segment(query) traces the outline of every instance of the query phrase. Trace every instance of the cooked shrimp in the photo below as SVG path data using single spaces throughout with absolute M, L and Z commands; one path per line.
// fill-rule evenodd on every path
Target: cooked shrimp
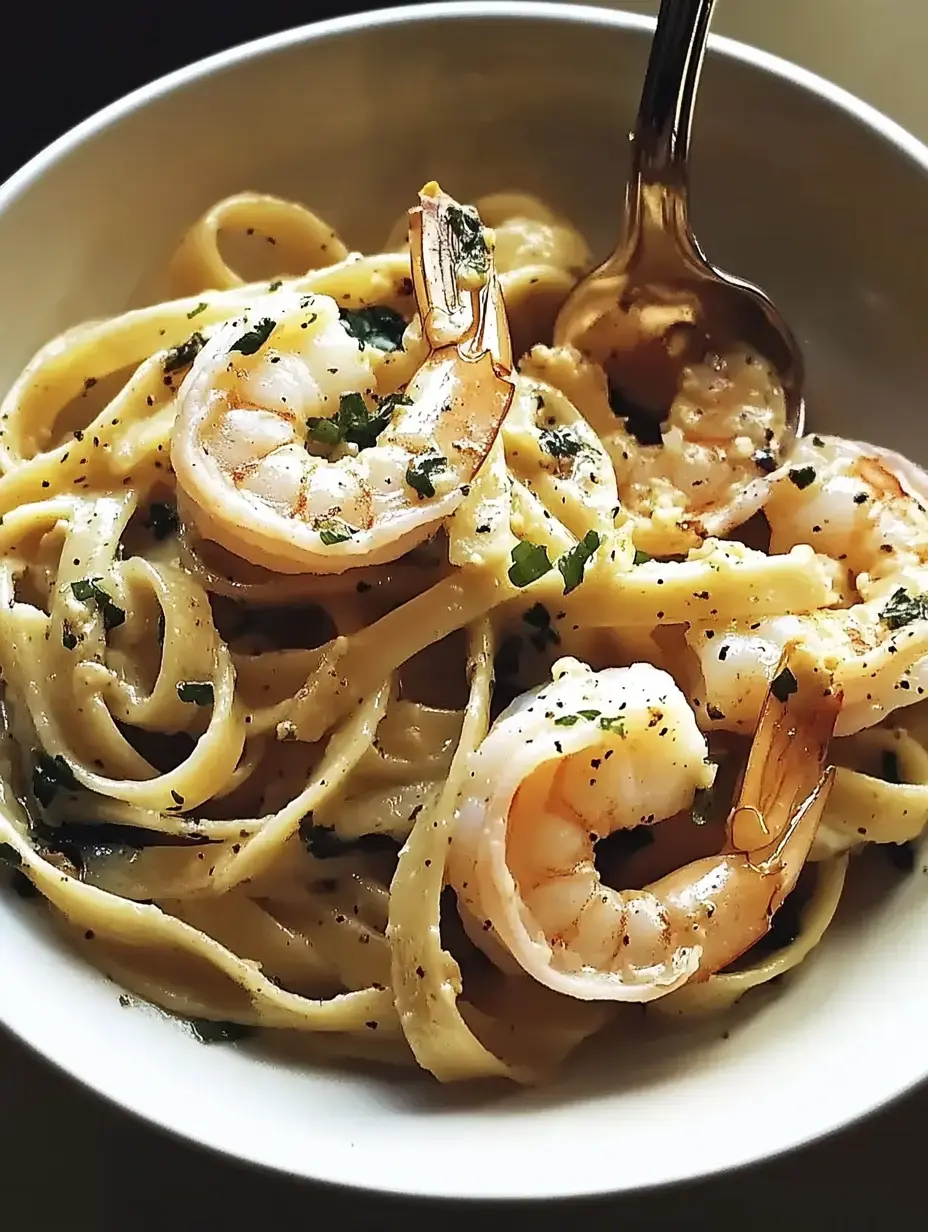
M 494 441 L 513 395 L 508 327 L 493 263 L 492 240 L 472 209 L 458 205 L 433 183 L 421 190 L 419 207 L 410 211 L 411 266 L 427 356 L 401 394 L 378 395 L 374 348 L 353 338 L 341 324 L 338 306 L 329 296 L 277 292 L 219 330 L 203 345 L 180 389 L 171 453 L 184 515 L 192 519 L 201 535 L 252 563 L 285 573 L 339 573 L 352 567 L 392 561 L 428 537 L 456 510 Z
M 724 626 L 694 625 L 686 639 L 698 658 L 699 676 L 692 692 L 703 724 L 728 730 L 751 730 L 785 643 L 800 640 L 834 678 L 845 699 L 836 729 L 841 736 L 875 724 L 892 711 L 925 698 L 928 682 L 928 476 L 911 463 L 875 446 L 834 437 L 806 436 L 798 443 L 787 472 L 776 484 L 764 509 L 771 528 L 771 552 L 780 553 L 805 542 L 847 566 L 860 601 L 846 608 L 782 616 Z
M 604 371 L 570 347 L 535 347 L 522 369 L 556 386 L 570 398 L 595 429 L 613 462 L 621 503 L 630 518 L 636 547 L 656 557 L 684 553 L 710 536 L 722 535 L 744 522 L 760 509 L 769 491 L 772 473 L 778 468 L 787 431 L 784 393 L 767 361 L 744 350 L 724 356 L 710 354 L 700 362 L 683 367 L 679 385 L 665 418 L 636 406 L 609 389 Z
M 457 810 L 448 871 L 462 911 L 480 922 L 491 959 L 500 945 L 531 977 L 554 990 L 585 1000 L 650 1001 L 694 978 L 703 978 L 729 964 L 767 932 L 771 917 L 796 883 L 817 827 L 831 781 L 822 768 L 837 709 L 836 699 L 811 663 L 790 660 L 783 701 L 772 695 L 758 730 L 722 854 L 695 861 L 640 890 L 615 890 L 602 883 L 593 861 L 596 840 L 616 830 L 653 822 L 690 808 L 697 790 L 710 786 L 715 773 L 690 708 L 669 675 L 645 664 L 597 672 L 569 658 L 555 664 L 552 683 L 523 696 L 498 720 L 472 759 L 472 774 Z

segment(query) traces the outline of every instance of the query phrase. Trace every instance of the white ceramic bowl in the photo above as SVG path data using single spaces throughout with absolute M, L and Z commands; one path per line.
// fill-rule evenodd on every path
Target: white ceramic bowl
M 424 1075 L 275 1065 L 243 1047 L 204 1047 L 162 1016 L 120 1008 L 117 989 L 59 947 L 31 904 L 0 893 L 0 1021 L 69 1074 L 151 1122 L 230 1155 L 307 1177 L 409 1194 L 469 1197 L 548 1197 L 617 1191 L 704 1175 L 759 1159 L 829 1132 L 896 1096 L 928 1074 L 928 884 L 917 872 L 844 909 L 820 950 L 781 987 L 744 1003 L 730 1020 L 670 1033 L 603 1040 L 546 1089 L 447 1090 Z M 122 309 L 143 276 L 208 202 L 242 188 L 269 190 L 304 200 L 330 218 L 357 247 L 376 244 L 422 182 L 434 175 L 459 197 L 512 186 L 540 193 L 579 222 L 601 252 L 614 234 L 627 145 L 651 29 L 645 20 L 593 8 L 525 3 L 426 5 L 329 22 L 240 47 L 156 82 L 89 119 L 36 158 L 0 190 L 0 384 L 5 388 L 38 345 L 65 326 Z M 708 55 L 695 131 L 694 201 L 697 229 L 713 259 L 768 288 L 792 321 L 808 351 L 810 422 L 924 456 L 924 306 L 928 300 L 928 265 L 920 249 L 928 207 L 928 150 L 873 110 L 806 71 L 719 38 Z

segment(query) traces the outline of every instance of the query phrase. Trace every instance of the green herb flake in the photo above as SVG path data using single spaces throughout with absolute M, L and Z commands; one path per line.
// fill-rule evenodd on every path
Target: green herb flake
M 386 306 L 373 306 L 356 310 L 340 309 L 339 313 L 342 326 L 352 337 L 356 338 L 361 346 L 366 344 L 385 352 L 391 352 L 402 348 L 402 341 L 407 322 L 399 313 Z
M 316 528 L 323 546 L 329 546 L 348 541 L 356 531 L 342 520 L 333 517 L 319 521 Z
M 573 715 L 563 715 L 554 720 L 554 725 L 561 727 L 573 727 L 580 719 L 579 713 Z
M 187 319 L 193 319 L 207 309 L 208 305 L 206 301 L 200 301 L 191 311 L 186 314 Z
M 273 293 L 277 291 L 281 288 L 283 284 L 282 280 L 277 279 L 271 282 L 268 287 L 268 292 Z
M 589 721 L 592 721 L 600 717 L 601 711 L 593 709 L 586 709 L 584 710 L 579 710 L 578 713 L 581 717 Z
M 369 410 L 360 392 L 340 396 L 338 417 L 341 434 L 344 440 L 357 445 L 359 449 L 369 448 L 375 445 L 380 434 L 391 422 L 393 411 L 398 403 L 399 395 L 392 399 L 385 399 L 374 413 Z
M 435 489 L 430 476 L 436 472 L 447 468 L 447 459 L 437 454 L 419 456 L 407 469 L 405 478 L 408 485 L 417 492 L 420 499 L 427 499 L 435 496 Z
M 175 505 L 165 502 L 153 502 L 149 507 L 147 513 L 146 527 L 150 529 L 155 539 L 161 541 L 175 533 L 179 525 L 178 515 Z
M 380 435 L 390 423 L 395 410 L 398 406 L 411 404 L 411 399 L 400 393 L 389 395 L 380 400 L 374 413 L 369 409 L 360 393 L 351 393 L 340 396 L 338 413 L 332 418 L 312 417 L 306 421 L 311 438 L 330 447 L 345 441 L 355 444 L 360 449 L 374 446 Z
M 928 618 L 928 596 L 912 596 L 902 588 L 898 588 L 893 593 L 880 613 L 880 619 L 891 631 L 901 628 L 916 620 Z
M 489 266 L 489 252 L 483 227 L 476 209 L 471 206 L 461 206 L 456 204 L 447 206 L 447 216 L 450 230 L 457 249 L 456 257 L 459 264 L 479 276 L 486 276 Z
M 15 870 L 21 869 L 22 865 L 22 859 L 18 851 L 11 845 L 4 842 L 0 842 L 0 862 Z
M 790 696 L 798 692 L 798 682 L 795 676 L 789 668 L 783 668 L 781 672 L 773 679 L 770 685 L 770 692 L 781 704 L 785 704 Z
M 811 485 L 816 480 L 816 472 L 814 467 L 808 466 L 804 467 L 789 469 L 788 476 L 791 481 L 800 491 Z
M 79 579 L 71 584 L 72 593 L 78 601 L 86 603 L 93 603 L 101 614 L 103 619 L 104 628 L 108 631 L 123 624 L 126 618 L 125 611 L 113 602 L 112 598 L 103 588 L 99 586 L 100 578 Z
M 83 579 L 72 582 L 71 589 L 75 599 L 81 602 L 87 602 L 93 600 L 104 603 L 109 601 L 109 595 L 97 586 L 98 579 Z
M 601 544 L 601 538 L 596 531 L 590 530 L 578 544 L 561 556 L 557 562 L 557 566 L 564 580 L 564 595 L 569 594 L 582 583 L 585 569 L 587 563 Z
M 512 550 L 511 555 L 512 563 L 508 571 L 508 578 L 515 587 L 522 588 L 536 581 L 549 572 L 553 567 L 546 548 L 542 545 L 537 545 L 527 540 L 522 540 Z
M 41 751 L 34 751 L 32 785 L 34 794 L 39 803 L 46 808 L 51 804 L 59 789 L 78 791 L 80 786 L 64 757 L 59 755 L 51 756 Z
M 194 332 L 186 341 L 171 349 L 167 352 L 163 363 L 163 370 L 167 375 L 187 367 L 191 364 L 205 344 L 205 337 L 199 332 Z
M 637 566 L 645 564 L 651 561 L 653 558 L 650 554 L 640 549 L 636 549 L 634 555 L 633 564 Z
M 62 626 L 62 644 L 65 649 L 72 651 L 77 647 L 79 640 L 78 636 L 74 631 L 69 621 L 63 619 Z
M 256 354 L 267 341 L 278 323 L 270 318 L 265 317 L 259 320 L 255 326 L 240 336 L 229 348 L 229 352 L 238 352 L 244 355 L 249 356 Z
M 544 450 L 556 458 L 574 457 L 584 449 L 583 443 L 570 428 L 541 429 L 539 436 L 541 445 Z
M 103 606 L 101 610 L 103 619 L 104 629 L 109 631 L 123 625 L 126 619 L 126 614 L 124 610 L 111 601 Z
M 221 1021 L 196 1018 L 188 1020 L 192 1033 L 201 1043 L 210 1044 L 238 1041 L 252 1034 L 253 1028 L 244 1024 L 228 1021 Z
M 337 418 L 317 417 L 311 417 L 306 421 L 310 437 L 319 443 L 329 446 L 334 446 L 342 441 L 342 433 Z
M 214 701 L 214 688 L 211 682 L 202 682 L 182 681 L 177 684 L 177 694 L 181 702 L 203 707 L 212 705 Z
M 600 729 L 624 738 L 625 732 L 625 725 L 622 716 L 602 716 L 599 720 L 599 725 Z

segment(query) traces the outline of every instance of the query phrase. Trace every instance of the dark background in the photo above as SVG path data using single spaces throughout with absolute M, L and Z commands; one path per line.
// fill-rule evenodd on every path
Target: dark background
M 628 1200 L 500 1210 L 409 1204 L 373 1197 L 360 1198 L 272 1177 L 206 1156 L 131 1120 L 64 1080 L 0 1031 L 0 1227 L 14 1229 L 171 1230 L 255 1227 L 269 1230 L 301 1224 L 353 1229 L 505 1227 L 563 1231 L 564 1227 L 710 1229 L 869 1229 L 890 1223 L 924 1227 L 923 1165 L 928 1092 L 924 1091 L 832 1140 L 731 1177 Z M 127 92 L 159 76 L 226 47 L 313 20 L 384 6 L 375 0 L 343 4 L 281 0 L 131 0 L 0 0 L 0 180 L 77 122 Z M 776 1082 L 776 1074 L 757 1074 L 758 1082 Z
M 343 14 L 386 7 L 378 1 L 331 3 L 315 0 L 128 0 L 0 0 L 0 182 L 68 128 L 126 93 L 166 73 L 228 47 L 289 28 Z

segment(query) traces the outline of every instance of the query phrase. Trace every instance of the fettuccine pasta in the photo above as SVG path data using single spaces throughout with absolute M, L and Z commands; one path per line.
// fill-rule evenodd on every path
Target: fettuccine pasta
M 592 260 L 583 237 L 536 199 L 504 193 L 462 208 L 430 184 L 378 254 L 360 255 L 306 207 L 247 192 L 216 203 L 189 230 L 166 266 L 172 299 L 73 328 L 41 349 L 6 395 L 0 413 L 0 658 L 4 695 L 0 857 L 44 902 L 79 953 L 136 997 L 192 1023 L 203 1039 L 231 1039 L 252 1030 L 303 1039 L 311 1051 L 421 1066 L 443 1082 L 497 1076 L 533 1082 L 637 1000 L 669 1015 L 718 1010 L 804 961 L 827 932 L 854 854 L 867 843 L 909 844 L 928 821 L 928 702 L 918 703 L 926 614 L 916 561 L 896 555 L 882 573 L 802 523 L 794 501 L 819 496 L 850 455 L 824 441 L 790 464 L 774 378 L 743 356 L 693 365 L 657 443 L 636 437 L 633 412 L 579 354 L 549 347 L 556 311 Z M 689 869 L 721 852 L 737 895 L 766 894 L 757 933 L 732 935 L 721 892 L 684 942 L 659 949 L 692 908 Z M 714 538 L 695 515 L 756 467 L 772 480 L 767 529 Z M 838 665 L 849 620 L 875 672 L 892 671 L 890 700 Z M 710 443 L 693 426 L 702 414 L 721 416 L 739 462 Z M 758 438 L 734 420 L 719 398 L 757 410 Z M 816 712 L 777 694 L 784 670 L 806 701 L 819 688 Z M 799 760 L 776 733 L 810 731 Z M 793 925 L 776 948 L 776 914 L 785 898 Z M 870 468 L 869 511 L 887 497 Z M 756 814 L 765 833 L 743 838 Z

